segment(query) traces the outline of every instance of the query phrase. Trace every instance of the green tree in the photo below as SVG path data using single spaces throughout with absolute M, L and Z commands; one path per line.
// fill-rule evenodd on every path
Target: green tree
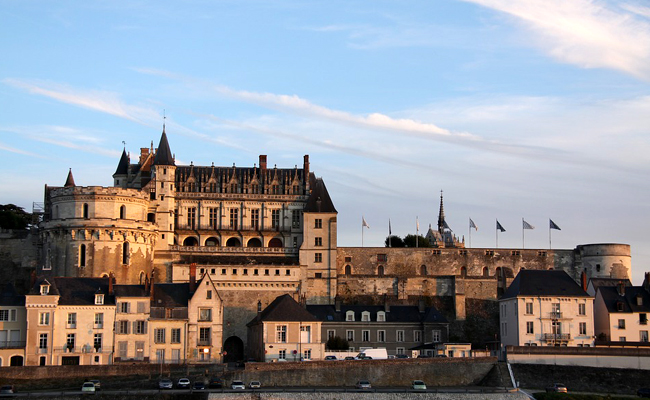
M 404 237 L 404 241 L 405 247 L 422 247 L 425 248 L 431 247 L 429 242 L 424 236 L 420 235 L 417 235 L 409 234 Z M 417 246 L 416 245 L 416 237 L 417 239 Z
M 385 238 L 385 247 L 389 247 L 389 243 L 390 243 L 390 247 L 394 247 L 398 248 L 405 247 L 405 245 L 403 239 L 398 236 L 394 235 L 391 235 Z
M 349 345 L 348 341 L 343 338 L 339 336 L 332 336 L 326 343 L 326 348 L 330 350 L 347 350 L 349 349 Z
M 24 209 L 13 204 L 7 204 L 5 205 L 0 205 L 0 228 L 7 229 L 25 229 L 30 224 L 31 220 L 31 214 L 24 211 Z

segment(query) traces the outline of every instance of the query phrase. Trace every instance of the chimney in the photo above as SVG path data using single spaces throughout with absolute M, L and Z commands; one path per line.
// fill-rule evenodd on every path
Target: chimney
M 110 271 L 108 281 L 109 279 L 108 285 L 109 283 L 108 290 L 108 295 L 111 296 L 114 294 L 114 282 L 115 278 L 112 272 L 111 273 Z
M 190 293 L 194 293 L 196 290 L 196 263 L 191 263 L 189 267 L 190 268 L 189 285 L 189 289 Z
M 310 167 L 309 160 L 309 155 L 305 155 L 304 158 L 304 165 L 303 165 L 305 181 L 308 181 L 309 179 L 309 171 Z
M 650 292 L 650 272 L 645 272 L 645 278 L 642 285 L 645 289 L 646 291 Z
M 258 300 L 257 307 L 257 313 L 260 314 L 262 310 L 262 307 L 261 300 Z
M 150 151 L 149 148 L 140 148 L 141 152 L 140 155 L 139 164 L 142 165 L 148 156 Z
M 581 277 L 582 290 L 587 291 L 587 277 L 586 272 L 583 271 Z
M 418 309 L 420 313 L 424 313 L 425 311 L 425 304 L 424 299 L 420 298 L 418 301 Z
M 621 296 L 625 296 L 625 284 L 623 281 L 619 281 L 618 284 L 618 294 Z
M 259 165 L 261 170 L 264 171 L 266 170 L 267 166 L 267 156 L 265 155 L 260 155 L 259 158 Z
M 390 305 L 388 299 L 388 297 L 385 293 L 384 298 L 384 310 L 386 313 L 390 312 Z
M 336 296 L 335 299 L 335 312 L 341 312 L 341 310 L 342 302 L 340 297 Z

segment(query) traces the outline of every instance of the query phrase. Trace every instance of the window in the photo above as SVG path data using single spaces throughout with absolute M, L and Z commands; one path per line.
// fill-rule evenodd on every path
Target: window
M 277 325 L 276 328 L 276 342 L 281 343 L 286 343 L 287 341 L 287 326 L 285 325 Z
M 196 227 L 196 207 L 188 207 L 187 212 L 187 228 L 190 229 L 195 229 Z
M 280 227 L 280 210 L 272 210 L 272 228 L 277 229 Z
M 292 214 L 292 227 L 295 228 L 300 228 L 300 213 L 298 210 L 294 210 Z
M 354 331 L 352 330 L 347 330 L 346 333 L 346 340 L 349 342 L 354 342 Z
M 384 276 L 384 266 L 380 265 L 377 270 L 377 275 L 381 277 L 382 276 Z
M 352 273 L 352 269 L 350 265 L 346 265 L 345 268 L 345 275 L 351 275 Z
M 624 306 L 623 302 L 619 301 L 616 303 L 617 309 L 617 311 L 621 312 L 624 311 Z
M 43 295 L 47 295 L 49 294 L 49 290 L 50 286 L 48 285 L 41 285 L 40 288 L 40 294 Z
M 362 330 L 362 341 L 367 342 L 371 341 L 370 340 L 369 335 L 370 337 L 370 331 L 368 330 Z
M 319 263 L 323 262 L 322 261 L 322 253 L 315 253 L 315 255 L 314 262 Z
M 367 311 L 363 311 L 361 317 L 361 321 L 365 322 L 369 322 L 370 320 L 370 313 Z
M 120 341 L 122 342 L 118 342 L 119 356 L 122 359 L 126 359 L 128 355 L 128 342 Z
M 528 315 L 532 315 L 533 313 L 533 303 L 531 302 L 527 302 L 526 305 L 526 314 Z
M 354 311 L 347 311 L 346 314 L 346 321 L 355 321 L 355 315 Z
M 130 311 L 130 303 L 126 302 L 121 302 L 119 306 L 120 313 L 129 313 Z
M 385 254 L 378 254 L 377 257 L 377 262 L 387 262 L 387 255 Z
M 560 303 L 552 303 L 551 319 L 552 318 L 561 318 L 560 305 Z
M 417 330 L 413 332 L 414 336 L 414 342 L 422 342 L 422 331 L 418 330 Z
M 318 247 L 321 246 L 322 246 L 322 237 L 315 237 L 315 243 L 314 245 Z
M 379 311 L 377 314 L 377 321 L 380 322 L 385 322 L 386 320 L 385 316 L 385 312 L 383 311 Z
M 218 228 L 218 213 L 219 209 L 217 208 L 209 208 L 209 228 L 216 229 Z
M 39 349 L 47 349 L 48 345 L 48 334 L 46 333 L 42 333 L 40 334 L 39 335 Z
M 142 320 L 137 320 L 139 321 L 134 321 L 134 330 L 133 330 L 135 334 L 146 334 L 146 321 Z
M 647 325 L 648 321 L 647 314 L 645 313 L 640 313 L 639 316 L 639 321 L 641 325 Z
M 619 341 L 622 342 L 626 342 L 626 337 L 619 337 Z
M 119 219 L 125 219 L 126 217 L 126 208 L 123 204 L 120 208 L 119 215 Z
M 259 230 L 259 209 L 252 209 L 251 212 L 251 228 L 255 230 Z
M 640 336 L 640 342 L 649 342 L 648 331 L 641 331 L 639 332 Z
M 86 246 L 85 244 L 81 244 L 79 250 L 79 266 L 80 268 L 84 268 L 86 265 Z
M 587 326 L 586 322 L 580 322 L 579 325 L 579 334 L 582 335 L 586 335 L 587 333 Z
M 68 329 L 72 329 L 76 328 L 77 318 L 77 314 L 75 313 L 68 313 L 67 318 L 67 327 Z
M 619 319 L 618 322 L 618 328 L 621 329 L 625 329 L 625 320 L 623 319 Z
M 315 219 L 314 222 L 315 222 L 314 227 L 316 229 L 322 229 L 322 219 Z
M 534 323 L 532 321 L 528 321 L 527 323 L 526 321 L 527 334 L 534 334 Z
M 99 329 L 103 328 L 103 323 L 104 319 L 103 317 L 103 313 L 95 313 L 94 320 L 94 327 L 95 329 Z
M 399 342 L 403 342 L 404 340 L 404 331 L 402 330 L 397 330 L 396 333 L 396 341 Z
M 315 273 L 315 278 L 318 279 L 322 279 L 322 273 Z
M 199 310 L 199 321 L 210 321 L 212 320 L 211 315 L 212 308 L 202 308 L 200 309 Z
M 426 265 L 421 265 L 420 270 L 420 275 L 425 276 L 427 275 L 427 269 Z
M 210 328 L 208 327 L 201 327 L 199 330 L 199 345 L 210 345 L 211 341 L 210 338 L 211 340 Z
M 384 330 L 381 330 L 377 331 L 377 341 L 380 342 L 385 342 L 386 340 L 386 331 Z
M 582 303 L 578 305 L 579 310 L 579 315 L 586 315 L 586 304 Z
M 86 219 L 90 218 L 89 217 L 89 207 L 87 203 L 84 203 L 82 209 L 83 218 Z
M 103 305 L 104 303 L 104 294 L 96 294 L 95 297 L 95 304 L 98 305 Z
M 282 349 L 283 350 L 279 350 L 279 353 L 278 358 L 283 360 L 286 359 L 286 350 Z
M 397 347 L 396 350 L 396 354 L 401 355 L 406 354 L 405 352 L 405 348 L 401 347 Z
M 236 230 L 238 229 L 238 224 L 239 216 L 238 209 L 230 209 L 230 216 L 229 214 L 230 220 L 230 225 L 231 229 Z
M 164 328 L 156 328 L 154 331 L 154 339 L 155 343 L 165 343 L 165 337 L 166 329 Z
M 122 252 L 122 264 L 127 265 L 129 264 L 130 260 L 130 249 L 129 243 L 125 241 L 124 243 L 123 241 Z
M 206 299 L 212 299 L 212 290 L 207 290 L 206 293 Z
M 102 347 L 102 333 L 95 333 L 93 338 L 93 342 L 94 348 L 99 352 Z
M 70 350 L 74 349 L 75 345 L 75 334 L 73 333 L 69 333 L 71 334 L 67 334 L 66 339 L 66 348 Z
M 122 321 L 117 321 L 117 333 L 120 334 L 128 334 L 129 332 L 129 322 L 125 320 L 120 320 Z
M 305 349 L 303 353 L 303 359 L 308 360 L 312 359 L 311 358 L 311 349 Z
M 50 315 L 50 313 L 48 312 L 41 312 L 43 313 L 39 313 L 39 325 L 41 325 L 45 326 L 49 325 Z
M 328 340 L 334 337 L 335 335 L 335 330 L 327 330 L 327 338 Z
M 433 330 L 432 333 L 432 341 L 435 342 L 440 342 L 441 340 L 441 331 L 439 330 Z

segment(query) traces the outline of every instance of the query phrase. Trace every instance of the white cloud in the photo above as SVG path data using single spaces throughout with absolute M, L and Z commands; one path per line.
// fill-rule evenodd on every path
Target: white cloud
M 585 68 L 607 68 L 622 71 L 644 80 L 650 81 L 650 22 L 647 18 L 647 7 L 628 6 L 627 10 L 613 7 L 602 1 L 588 0 L 463 0 L 474 3 L 511 15 L 538 35 L 538 44 L 551 55 L 562 62 L 573 64 Z

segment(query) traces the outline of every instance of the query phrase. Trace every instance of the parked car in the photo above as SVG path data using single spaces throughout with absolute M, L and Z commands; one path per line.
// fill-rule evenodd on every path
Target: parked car
M 546 388 L 546 392 L 569 393 L 565 385 L 560 383 L 554 383 L 553 386 Z
M 172 380 L 167 378 L 162 378 L 158 383 L 158 388 L 161 389 L 173 389 L 173 384 Z
M 327 355 L 329 356 L 325 356 L 324 360 L 337 360 L 337 357 L 333 355 Z
M 0 394 L 13 394 L 17 392 L 17 391 L 14 385 L 3 385 L 0 389 Z
M 96 391 L 95 386 L 93 382 L 87 381 L 89 382 L 84 382 L 81 388 L 81 392 L 84 393 L 93 393 L 93 395 Z
M 177 388 L 189 388 L 191 384 L 190 380 L 187 378 L 180 378 L 177 382 Z
M 96 379 L 91 379 L 90 382 L 92 382 L 95 386 L 95 390 L 97 391 L 101 390 L 101 384 L 100 380 Z
M 203 381 L 195 381 L 192 386 L 192 390 L 205 390 L 205 385 Z
M 245 390 L 246 386 L 245 386 L 244 382 L 237 380 L 231 382 L 231 389 L 236 390 Z
M 371 389 L 371 385 L 369 381 L 367 380 L 359 380 L 356 384 L 356 388 L 359 389 Z
M 415 380 L 413 381 L 412 382 L 412 389 L 417 390 L 425 390 L 427 389 L 426 385 L 423 381 L 419 380 Z
M 223 384 L 222 380 L 220 378 L 216 377 L 212 377 L 209 382 L 209 388 L 222 388 Z
M 409 358 L 408 355 L 404 354 L 399 354 L 395 355 L 395 358 L 398 359 L 405 359 Z
M 637 394 L 639 397 L 650 398 L 650 387 L 648 388 L 641 388 L 637 390 Z
M 258 389 L 262 386 L 260 381 L 251 381 L 249 384 L 249 388 L 254 389 Z
M 343 359 L 346 360 L 355 360 L 355 357 L 351 356 L 347 356 Z

